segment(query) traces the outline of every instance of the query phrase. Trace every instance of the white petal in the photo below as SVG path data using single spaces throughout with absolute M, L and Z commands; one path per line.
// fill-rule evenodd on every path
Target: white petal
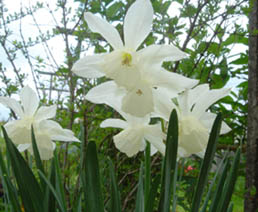
M 144 150 L 145 145 L 144 136 L 143 138 L 144 131 L 140 129 L 128 129 L 124 130 L 115 136 L 114 137 L 114 142 L 117 149 L 124 153 L 129 157 L 131 157 L 139 152 Z
M 80 59 L 73 65 L 72 70 L 76 75 L 87 78 L 97 78 L 102 77 L 106 74 L 102 73 L 102 72 L 100 67 L 103 62 L 104 58 L 104 54 L 96 54 L 98 55 L 86 56 Z
M 205 150 L 207 146 L 209 135 L 208 131 L 203 131 L 201 132 L 197 130 L 193 130 L 190 134 L 181 134 L 179 138 L 179 146 L 184 149 L 187 155 L 195 154 Z
M 122 113 L 121 115 L 125 118 L 129 125 L 133 126 L 140 125 L 147 126 L 149 124 L 150 120 L 150 115 L 147 115 L 143 117 L 139 117 L 133 116 L 127 113 Z
M 149 80 L 150 80 L 153 87 L 159 87 L 163 88 L 168 89 L 169 93 L 171 94 L 170 97 L 171 98 L 175 97 L 180 92 L 186 89 L 192 88 L 193 86 L 197 85 L 199 81 L 197 80 L 191 79 L 178 74 L 167 71 L 164 69 L 161 71 L 154 71 L 150 72 L 151 76 L 149 76 Z
M 52 158 L 53 156 L 53 152 L 55 148 L 55 144 L 52 142 L 50 137 L 45 135 L 46 134 L 39 134 L 37 135 L 36 136 L 36 141 L 39 153 L 42 160 L 48 160 Z M 32 144 L 29 149 L 29 151 L 33 156 L 33 151 Z
M 13 143 L 18 144 L 22 144 L 31 143 L 31 126 L 25 126 L 23 120 L 16 120 L 9 122 L 6 124 L 4 126 L 6 130 L 8 135 L 13 142 Z
M 36 129 L 41 133 L 50 136 L 52 140 L 56 140 L 60 141 L 71 142 L 71 141 L 80 142 L 74 135 L 72 131 L 67 129 L 63 129 L 57 122 L 50 120 L 43 120 L 37 125 Z
M 39 100 L 36 93 L 28 86 L 26 86 L 21 90 L 20 95 L 20 97 L 24 111 L 24 115 L 31 116 L 33 116 L 37 109 L 39 104 Z
M 206 112 L 200 117 L 201 122 L 211 131 L 213 124 L 217 115 L 212 113 Z M 220 134 L 225 134 L 232 130 L 231 129 L 225 122 L 222 122 L 222 124 Z
M 149 125 L 146 127 L 145 128 L 145 132 L 144 136 L 146 140 L 150 142 L 156 149 L 164 155 L 165 155 L 165 143 L 164 145 L 163 141 L 166 137 L 164 133 L 163 133 L 161 129 L 161 125 L 159 124 L 155 124 L 157 125 Z
M 155 44 L 146 47 L 137 52 L 138 57 L 140 61 L 143 61 L 151 63 L 160 65 L 163 61 L 177 61 L 179 60 L 187 57 L 187 54 L 182 51 L 173 45 L 155 45 Z
M 220 99 L 230 94 L 230 89 L 226 88 L 220 88 L 222 89 L 217 89 L 211 90 L 202 94 L 200 94 L 200 98 L 199 98 L 197 103 L 195 105 L 193 109 L 193 113 L 194 113 L 196 117 L 200 117 L 209 107 Z
M 111 44 L 114 49 L 119 49 L 123 48 L 123 44 L 119 34 L 117 30 L 110 24 L 105 20 L 96 16 L 89 12 L 84 13 L 84 17 L 90 29 L 94 32 L 99 33 Z
M 0 97 L 0 103 L 8 107 L 12 110 L 21 118 L 22 118 L 24 114 L 21 106 L 19 103 L 20 102 L 18 102 L 14 99 L 6 97 Z
M 103 121 L 100 125 L 100 127 L 104 128 L 108 127 L 119 128 L 123 129 L 127 128 L 128 125 L 126 121 L 119 119 L 107 119 Z
M 124 34 L 125 46 L 133 50 L 136 50 L 148 35 L 150 33 L 152 24 L 153 16 L 153 9 L 150 1 L 148 0 L 137 0 L 128 10 L 128 11 L 125 17 L 124 24 Z
M 172 101 L 171 96 L 171 94 L 166 90 L 168 89 L 156 88 L 158 89 L 153 89 L 154 108 L 153 118 L 154 117 L 160 117 L 167 121 L 169 120 L 170 114 L 173 108 L 177 108 L 176 107 Z
M 225 134 L 231 131 L 232 130 L 223 120 L 222 124 L 220 134 Z
M 122 111 L 123 111 L 132 115 L 133 116 L 139 117 L 143 117 L 150 113 L 154 111 L 154 104 L 153 100 L 152 89 L 145 85 L 140 85 L 133 90 L 127 93 L 125 97 L 122 100 Z
M 19 144 L 17 147 L 17 149 L 20 151 L 18 152 L 22 152 L 28 149 L 31 145 L 32 144 Z
M 155 153 L 157 153 L 158 150 L 156 149 L 154 145 L 151 144 L 150 149 L 150 153 L 152 157 Z
M 56 113 L 57 106 L 55 105 L 51 105 L 53 106 L 43 106 L 39 108 L 35 115 L 35 120 L 38 121 L 44 120 L 46 119 L 50 119 L 55 117 Z
M 116 109 L 117 110 L 121 110 L 122 99 L 125 94 L 126 91 L 124 89 L 120 88 L 116 85 L 114 81 L 110 81 L 103 83 L 93 88 L 87 93 L 86 98 L 88 100 L 96 104 L 106 104 Z
M 201 84 L 192 89 L 187 89 L 189 90 L 184 91 L 184 93 L 180 94 L 178 98 L 177 98 L 180 110 L 184 115 L 189 115 L 189 112 L 190 114 L 193 107 L 198 101 L 202 94 L 209 91 L 209 85 L 207 84 Z

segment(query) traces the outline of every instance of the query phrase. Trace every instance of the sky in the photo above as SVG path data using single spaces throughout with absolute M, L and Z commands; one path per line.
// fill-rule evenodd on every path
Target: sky
M 12 31 L 12 35 L 9 40 L 20 40 L 20 30 L 21 30 L 25 39 L 35 38 L 38 33 L 37 27 L 36 27 L 32 17 L 27 17 L 22 19 L 22 22 L 18 21 L 14 22 L 9 26 Z M 60 36 L 52 39 L 48 42 L 49 47 L 55 59 L 58 64 L 63 64 L 64 58 L 64 45 L 63 40 Z M 56 26 L 56 24 L 50 14 L 46 9 L 41 9 L 37 12 L 36 17 L 38 25 L 43 32 L 46 32 Z M 20 12 L 21 5 L 22 6 L 28 7 L 33 4 L 37 1 L 31 0 L 3 0 L 3 2 L 9 10 L 9 13 Z M 46 53 L 46 49 L 43 45 L 39 46 L 30 48 L 30 54 L 35 56 L 39 56 L 45 59 L 51 56 Z M 30 73 L 30 67 L 25 59 L 21 53 L 17 53 L 18 60 L 16 60 L 16 65 L 21 68 L 23 73 Z M 169 8 L 169 13 L 173 16 L 178 16 L 180 12 L 179 13 L 180 4 L 174 1 Z M 0 121 L 8 119 L 9 110 L 5 107 L 0 104 Z M 6 59 L 6 54 L 4 53 L 2 48 L 0 48 L 0 55 L 1 61 L 7 69 L 7 70 L 12 68 L 8 61 Z M 240 45 L 236 45 L 231 47 L 233 48 L 232 55 L 237 54 L 241 52 L 246 51 L 246 47 Z M 41 1 L 49 5 L 50 8 L 54 9 L 56 1 L 50 0 L 45 0 Z M 230 81 L 227 85 L 227 87 L 234 87 L 234 85 L 240 83 L 236 79 Z M 72 8 L 76 8 L 78 6 L 72 0 L 68 0 L 68 5 L 72 6 Z M 60 20 L 61 16 L 60 12 L 56 11 L 55 14 L 56 19 Z M 30 76 L 25 84 L 31 84 L 32 79 L 31 74 Z M 12 71 L 8 71 L 8 76 L 15 77 Z M 247 19 L 241 20 L 243 25 L 246 25 L 248 21 Z M 54 68 L 49 66 L 47 71 L 54 71 Z M 49 63 L 53 64 L 53 60 L 49 59 Z M 0 28 L 0 33 L 1 35 L 3 29 Z M 233 2 L 231 1 L 225 1 L 228 2 Z M 233 56 L 232 60 L 235 58 Z M 17 100 L 17 95 L 15 97 Z M 1 87 L 1 81 L 0 84 Z

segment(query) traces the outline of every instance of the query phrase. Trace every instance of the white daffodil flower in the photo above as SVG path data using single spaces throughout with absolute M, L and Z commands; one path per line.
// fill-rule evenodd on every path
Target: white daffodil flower
M 72 130 L 63 129 L 56 121 L 48 120 L 54 117 L 56 113 L 56 105 L 50 106 L 43 106 L 38 109 L 39 104 L 39 100 L 35 92 L 28 86 L 26 86 L 21 90 L 20 95 L 21 104 L 14 99 L 6 97 L 0 97 L 0 103 L 10 108 L 14 112 L 18 115 L 19 119 L 8 122 L 4 126 L 6 130 L 8 135 L 14 143 L 18 145 L 18 148 L 21 152 L 27 149 L 33 154 L 31 140 L 31 126 L 33 126 L 35 134 L 36 140 L 40 155 L 42 160 L 47 160 L 53 157 L 53 150 L 55 149 L 55 145 L 51 140 L 66 141 L 73 141 L 80 142 L 73 134 Z
M 122 99 L 125 94 L 125 90 L 123 88 L 119 88 L 114 81 L 109 81 L 97 86 L 90 90 L 86 96 L 87 99 L 97 104 L 102 104 L 104 103 L 110 106 L 120 113 L 125 120 L 117 119 L 108 119 L 102 122 L 100 126 L 104 128 L 105 127 L 111 127 L 124 129 L 118 135 L 114 136 L 114 142 L 116 147 L 122 152 L 126 153 L 130 157 L 145 149 L 146 140 L 150 142 L 151 146 L 151 153 L 154 154 L 157 150 L 163 154 L 165 154 L 165 144 L 162 142 L 165 138 L 165 134 L 162 132 L 160 124 L 149 125 L 150 117 L 146 116 L 142 118 L 135 117 L 125 113 L 121 111 Z
M 179 92 L 184 90 L 186 87 L 191 88 L 199 82 L 196 80 L 192 80 L 184 77 L 164 70 L 165 71 L 156 72 L 152 74 L 146 74 L 146 78 L 144 82 L 138 84 L 135 88 L 128 92 L 125 88 L 119 86 L 113 81 L 109 81 L 101 84 L 91 89 L 86 95 L 86 99 L 93 103 L 100 104 L 106 104 L 112 107 L 129 114 L 140 118 L 150 114 L 150 113 L 154 112 L 154 108 L 163 103 L 165 98 L 168 100 L 177 96 Z
M 137 0 L 128 10 L 124 22 L 124 44 L 118 32 L 111 24 L 89 12 L 85 13 L 85 18 L 90 29 L 94 32 L 100 33 L 111 45 L 115 49 L 111 53 L 86 56 L 75 63 L 72 69 L 77 75 L 88 78 L 96 78 L 104 76 L 113 79 L 118 86 L 126 89 L 126 93 L 122 102 L 122 111 L 138 117 L 143 117 L 154 110 L 153 91 L 154 88 L 165 87 L 171 90 L 171 94 L 177 95 L 177 93 L 192 87 L 197 84 L 197 80 L 192 80 L 176 74 L 161 69 L 162 62 L 166 60 L 175 61 L 186 57 L 186 54 L 181 51 L 173 45 L 151 45 L 138 51 L 137 50 L 140 45 L 150 32 L 153 18 L 153 9 L 150 0 Z
M 124 153 L 129 157 L 133 156 L 139 152 L 144 150 L 146 145 L 146 141 L 149 141 L 151 145 L 151 154 L 152 156 L 157 150 L 165 156 L 165 145 L 163 141 L 166 137 L 164 133 L 162 132 L 160 123 L 152 125 L 149 125 L 150 119 L 148 116 L 141 118 L 134 117 L 124 113 L 121 113 L 126 121 L 119 119 L 107 119 L 102 122 L 100 126 L 104 128 L 109 127 L 119 128 L 123 129 L 121 132 L 113 137 L 114 142 L 117 149 Z
M 177 110 L 179 126 L 179 157 L 186 157 L 192 154 L 198 154 L 202 152 L 206 149 L 210 132 L 214 121 L 217 115 L 206 111 L 214 103 L 220 99 L 228 95 L 231 90 L 226 88 L 210 90 L 208 84 L 203 84 L 191 89 L 186 91 L 177 97 L 178 105 L 176 105 L 171 102 L 165 101 L 156 108 L 157 115 L 168 121 L 171 112 L 174 107 Z M 225 134 L 231 130 L 223 121 L 220 134 Z

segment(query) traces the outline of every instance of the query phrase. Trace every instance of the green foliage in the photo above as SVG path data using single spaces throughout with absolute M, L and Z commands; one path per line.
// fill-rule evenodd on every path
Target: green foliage
M 132 158 L 128 158 L 117 150 L 112 142 L 112 138 L 118 131 L 114 129 L 100 129 L 99 124 L 104 120 L 111 117 L 118 118 L 119 116 L 116 112 L 106 106 L 100 105 L 94 105 L 83 98 L 92 87 L 105 81 L 105 79 L 92 80 L 82 79 L 71 74 L 71 67 L 78 58 L 89 51 L 97 53 L 107 52 L 112 49 L 99 34 L 92 33 L 83 19 L 83 13 L 87 11 L 98 14 L 116 27 L 122 36 L 122 22 L 126 11 L 134 1 L 114 1 L 110 0 L 96 1 L 77 0 L 71 5 L 62 5 L 60 0 L 57 8 L 51 9 L 44 3 L 39 2 L 32 6 L 32 10 L 23 8 L 21 14 L 10 12 L 3 3 L 3 11 L 0 15 L 0 26 L 4 33 L 0 37 L 0 45 L 3 55 L 0 65 L 1 96 L 11 96 L 17 94 L 23 84 L 27 84 L 26 80 L 32 78 L 32 72 L 36 76 L 35 86 L 41 96 L 42 103 L 47 104 L 57 103 L 58 107 L 56 120 L 64 127 L 72 128 L 75 133 L 82 136 L 82 146 L 74 144 L 68 146 L 57 144 L 58 151 L 48 171 L 49 163 L 43 165 L 48 179 L 56 192 L 60 202 L 67 210 L 75 208 L 81 212 L 79 204 L 84 200 L 81 189 L 72 189 L 77 185 L 81 185 L 84 181 L 83 171 L 84 149 L 89 141 L 94 141 L 97 146 L 100 169 L 100 182 L 104 188 L 103 197 L 105 203 L 114 202 L 108 198 L 110 182 L 105 176 L 110 172 L 106 158 L 107 154 L 113 162 L 117 180 L 117 189 L 123 186 L 120 190 L 121 202 L 121 210 L 133 210 L 136 202 L 135 193 L 139 174 L 141 155 Z M 152 0 L 155 13 L 153 30 L 141 46 L 162 43 L 174 44 L 184 51 L 188 53 L 189 57 L 179 62 L 166 62 L 162 65 L 169 71 L 176 72 L 192 78 L 199 79 L 201 83 L 209 83 L 211 88 L 233 87 L 231 94 L 209 109 L 216 113 L 221 112 L 225 122 L 229 125 L 232 131 L 220 137 L 218 147 L 217 154 L 222 155 L 220 150 L 235 149 L 241 143 L 245 146 L 246 140 L 248 82 L 247 84 L 248 52 L 244 50 L 236 56 L 232 48 L 238 44 L 242 49 L 246 49 L 248 42 L 247 26 L 240 20 L 247 17 L 249 11 L 248 0 L 236 1 L 236 4 L 224 6 L 223 0 L 198 1 L 194 2 L 179 0 L 174 1 L 166 0 Z M 23 40 L 12 35 L 20 33 L 13 30 L 10 23 L 19 22 L 23 23 L 23 18 L 37 18 L 37 11 L 46 10 L 56 18 L 56 24 L 47 32 L 41 29 L 41 33 Z M 150 194 L 148 204 L 145 197 L 145 204 L 154 209 L 158 205 L 154 200 L 159 193 L 160 167 L 162 160 L 161 156 L 155 156 L 155 162 L 147 172 L 144 165 L 143 177 L 148 176 L 149 180 L 143 181 L 144 187 L 150 187 L 144 191 Z M 190 173 L 184 173 L 184 168 L 179 165 L 178 172 L 182 171 L 182 181 L 177 199 L 178 204 L 188 209 L 193 198 L 191 194 L 194 190 L 198 171 L 194 170 Z M 66 50 L 60 49 L 57 59 L 47 47 L 55 39 L 66 38 L 63 42 L 63 46 L 67 46 Z M 6 164 L 6 174 L 3 178 L 4 189 L 16 190 Z M 47 57 L 34 53 L 31 49 L 43 46 L 50 52 Z M 62 64 L 54 64 L 54 60 L 59 61 L 59 55 L 65 55 Z M 18 194 L 10 193 L 9 198 L 15 202 Z M 50 72 L 56 74 L 50 77 L 41 73 Z M 19 67 L 19 58 L 25 58 L 24 62 Z M 198 167 L 200 160 L 195 158 L 194 164 Z M 37 173 L 40 166 L 33 168 L 33 173 Z M 52 201 L 54 193 L 48 187 Z M 175 14 L 174 6 L 179 8 L 179 13 Z M 19 207 L 12 204 L 14 208 L 13 211 L 18 211 Z M 42 179 L 39 184 L 41 188 L 45 181 Z M 3 148 L 3 164 L 5 154 Z M 9 77 L 11 72 L 14 77 Z M 55 167 L 57 171 L 51 171 Z M 244 176 L 243 170 L 240 174 Z M 68 156 L 64 157 L 67 151 Z M 31 67 L 31 71 L 26 67 Z M 76 118 L 79 122 L 75 123 Z M 14 66 L 10 66 L 13 62 Z
M 7 170 L 2 153 L 0 153 L 0 175 L 6 192 L 7 202 L 11 205 L 12 211 L 22 211 L 22 204 L 26 211 L 67 211 L 67 202 L 64 197 L 64 189 L 62 185 L 61 171 L 59 165 L 56 154 L 51 163 L 48 176 L 44 171 L 32 129 L 32 135 L 33 147 L 37 170 L 40 177 L 38 180 L 35 173 L 8 137 L 3 127 L 4 136 L 7 148 L 7 153 L 12 169 L 12 173 L 18 186 L 18 189 L 10 178 L 6 178 L 11 175 Z M 139 180 L 137 184 L 138 190 L 136 196 L 135 211 L 140 212 L 149 212 L 154 211 L 157 206 L 159 211 L 175 211 L 177 200 L 177 185 L 180 181 L 182 174 L 178 168 L 177 156 L 178 130 L 177 115 L 175 110 L 173 110 L 170 117 L 168 129 L 166 152 L 164 160 L 164 165 L 162 169 L 162 181 L 160 182 L 160 173 L 148 186 L 146 183 L 146 170 L 150 172 L 150 169 L 143 168 L 143 162 L 140 168 Z M 219 169 L 213 179 L 207 195 L 204 192 L 209 176 L 209 172 L 215 152 L 222 119 L 219 113 L 214 123 L 210 136 L 208 145 L 198 178 L 198 182 L 194 190 L 194 195 L 192 201 L 192 206 L 186 211 L 198 211 L 202 208 L 204 212 L 209 206 L 209 212 L 232 211 L 233 206 L 230 202 L 237 177 L 237 173 L 240 160 L 240 148 L 236 153 L 230 167 L 228 155 L 224 158 Z M 110 211 L 121 211 L 120 192 L 116 182 L 115 171 L 112 162 L 109 160 L 110 195 L 110 204 L 104 206 L 103 195 L 105 190 L 101 185 L 101 175 L 95 142 L 92 141 L 88 143 L 86 152 L 84 156 L 84 148 L 80 148 L 83 156 L 82 167 L 81 184 L 79 190 L 83 192 L 83 196 L 79 193 L 74 203 L 72 211 L 104 211 L 104 208 Z M 217 187 L 212 194 L 212 188 Z M 201 200 L 205 200 L 203 205 Z M 144 191 L 148 188 L 148 192 Z M 149 164 L 148 161 L 145 166 Z

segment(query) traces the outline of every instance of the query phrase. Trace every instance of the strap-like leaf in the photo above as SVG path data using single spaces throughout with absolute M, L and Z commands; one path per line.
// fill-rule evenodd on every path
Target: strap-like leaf
M 88 144 L 86 152 L 85 163 L 85 184 L 84 189 L 86 200 L 86 211 L 89 212 L 104 212 L 104 207 L 100 183 L 99 168 L 97 154 L 95 142 L 91 141 Z
M 52 193 L 57 201 L 59 208 L 62 212 L 66 212 L 66 211 L 60 197 L 58 195 L 54 188 L 49 181 L 41 171 L 39 169 L 39 173 L 42 178 L 43 179 L 50 189 Z
M 208 143 L 203 162 L 202 163 L 197 185 L 192 202 L 191 212 L 198 212 L 199 210 L 203 192 L 205 187 L 207 183 L 209 170 L 210 170 L 213 159 L 215 154 L 220 130 L 221 126 L 222 119 L 221 114 L 218 114 L 214 122 L 210 135 Z
M 10 178 L 7 172 L 7 171 L 3 158 L 1 150 L 0 151 L 0 172 L 1 180 L 4 190 L 4 192 L 14 211 L 20 212 L 21 210 L 20 204 L 18 198 L 17 192 L 16 189 L 11 182 Z
M 223 170 L 218 183 L 215 191 L 213 195 L 213 198 L 211 203 L 209 212 L 216 212 L 218 207 L 218 204 L 221 199 L 222 195 L 221 194 L 223 190 L 223 188 L 227 174 L 229 166 L 229 162 L 227 158 L 225 165 L 224 163 L 223 168 Z
M 164 164 L 163 172 L 162 177 L 163 177 L 162 181 L 161 190 L 161 195 L 159 203 L 159 212 L 168 212 L 170 207 L 171 194 L 171 190 L 173 179 L 175 169 L 177 160 L 178 137 L 178 120 L 176 110 L 173 110 L 170 116 L 166 144 L 166 150 Z M 170 172 L 172 171 L 173 173 Z
M 136 207 L 135 212 L 144 212 L 144 198 L 143 183 L 143 165 L 141 164 L 139 177 L 138 186 L 136 200 Z
M 217 210 L 217 211 L 222 212 L 226 212 L 228 208 L 233 192 L 234 188 L 237 178 L 238 167 L 240 162 L 240 148 L 238 148 L 236 153 L 235 154 L 232 166 L 231 167 L 230 172 L 226 180 L 223 190 L 221 200 L 223 201 L 221 201 Z
M 145 209 L 147 205 L 147 198 L 149 195 L 150 189 L 151 173 L 151 165 L 150 148 L 150 143 L 148 142 L 146 142 L 147 146 L 146 144 L 145 153 L 145 161 L 144 166 L 145 170 L 144 175 L 144 194 L 145 200 L 144 198 Z
M 12 169 L 17 182 L 24 207 L 26 211 L 27 212 L 33 212 L 37 211 L 39 212 L 43 211 L 43 194 L 39 185 L 34 175 L 24 159 L 20 153 L 15 146 L 8 137 L 6 132 L 4 128 L 3 127 L 3 132 L 5 140 L 8 153 L 9 153 Z
M 116 181 L 115 173 L 114 171 L 114 167 L 111 160 L 109 158 L 109 170 L 111 182 L 111 211 L 114 212 L 121 212 L 121 204 L 120 195 Z
M 156 195 L 157 197 L 158 190 L 160 183 L 160 177 L 161 179 L 160 175 L 157 175 L 152 184 L 148 197 L 144 197 L 147 198 L 147 203 L 145 208 L 145 212 L 152 212 L 154 210 L 154 206 Z

